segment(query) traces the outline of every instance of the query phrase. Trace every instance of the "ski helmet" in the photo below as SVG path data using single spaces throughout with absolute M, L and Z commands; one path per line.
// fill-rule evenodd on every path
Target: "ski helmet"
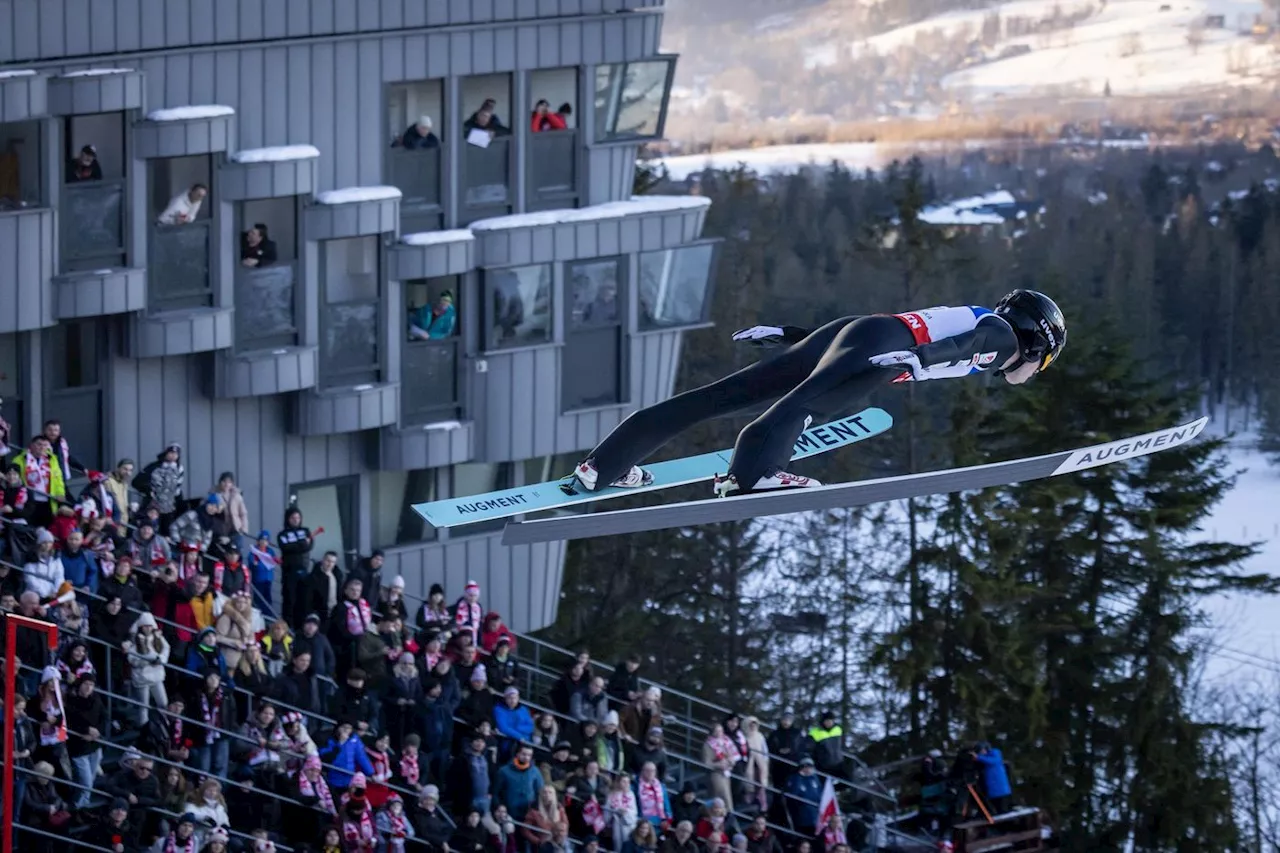
M 1003 297 L 995 308 L 995 313 L 1005 319 L 1016 333 L 1022 357 L 1026 362 L 1037 363 L 1037 373 L 1042 372 L 1055 360 L 1065 346 L 1067 335 L 1064 316 L 1054 301 L 1044 294 L 1037 291 L 1018 289 Z

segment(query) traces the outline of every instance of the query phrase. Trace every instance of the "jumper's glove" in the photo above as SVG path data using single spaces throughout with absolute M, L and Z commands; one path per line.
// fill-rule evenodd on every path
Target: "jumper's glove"
M 873 356 L 868 360 L 873 364 L 881 367 L 902 369 L 909 372 L 914 380 L 919 380 L 923 369 L 917 352 L 910 350 L 891 352 Z
M 732 339 L 736 341 L 745 341 L 758 346 L 773 346 L 784 342 L 784 328 L 772 326 L 756 326 L 748 329 L 740 330 L 734 333 Z

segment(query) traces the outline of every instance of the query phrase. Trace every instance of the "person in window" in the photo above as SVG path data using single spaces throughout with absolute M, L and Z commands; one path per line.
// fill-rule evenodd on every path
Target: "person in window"
M 558 113 L 551 113 L 549 102 L 545 99 L 540 99 L 536 104 L 531 119 L 531 131 L 535 133 L 540 132 L 565 130 L 567 126 L 563 117 Z
M 195 183 L 187 190 L 173 197 L 158 218 L 159 224 L 166 225 L 188 224 L 194 221 L 208 192 L 207 186 L 201 183 Z
M 277 250 L 276 243 L 268 238 L 267 226 L 263 223 L 256 223 L 242 235 L 241 246 L 241 253 L 242 265 L 249 267 L 261 267 L 275 263 L 277 259 Z
M 102 180 L 103 176 L 100 164 L 98 160 L 95 146 L 90 144 L 82 147 L 77 157 L 72 159 L 69 166 L 68 183 Z
M 569 126 L 570 120 L 573 114 L 573 109 L 570 103 L 566 102 L 560 105 L 556 112 L 556 115 L 564 125 L 566 128 Z
M 468 134 L 474 130 L 481 130 L 488 131 L 491 138 L 502 136 L 508 136 L 512 133 L 501 121 L 495 113 L 496 103 L 494 99 L 490 98 L 485 100 L 480 109 L 464 122 L 464 129 Z
M 450 337 L 453 333 L 456 323 L 456 311 L 452 292 L 446 289 L 440 295 L 434 306 L 422 306 L 414 311 L 410 323 L 410 337 L 415 340 L 442 339 Z
M 433 121 L 429 116 L 423 115 L 412 125 L 405 130 L 400 139 L 400 143 L 403 148 L 412 150 L 425 149 L 434 149 L 439 147 L 439 140 L 433 131 Z

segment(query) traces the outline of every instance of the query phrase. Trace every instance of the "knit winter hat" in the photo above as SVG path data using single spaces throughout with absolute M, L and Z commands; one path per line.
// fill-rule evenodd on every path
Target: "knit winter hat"
M 354 789 L 363 789 L 367 788 L 367 780 L 365 774 L 358 772 L 352 777 L 349 788 Z
M 53 535 L 45 528 L 39 528 L 37 535 L 37 543 L 53 543 L 55 540 Z
M 259 533 L 257 538 L 271 540 L 271 534 L 268 529 L 262 529 Z
M 391 588 L 396 589 L 404 590 L 406 586 L 405 579 L 401 576 L 397 575 L 390 584 Z
M 422 795 L 423 799 L 431 798 L 439 801 L 439 788 L 434 785 L 428 785 L 423 788 Z
M 487 672 L 485 666 L 482 664 L 477 664 L 474 669 L 470 678 L 470 683 L 487 683 Z
M 468 595 L 473 592 L 478 595 L 480 591 L 480 585 L 475 581 L 470 579 L 463 590 Z

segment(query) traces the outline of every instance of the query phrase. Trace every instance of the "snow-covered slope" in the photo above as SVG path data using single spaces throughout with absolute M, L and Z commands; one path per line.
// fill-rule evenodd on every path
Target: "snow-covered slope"
M 994 54 L 1015 44 L 1027 45 L 1031 52 L 979 65 L 947 76 L 942 85 L 951 90 L 961 89 L 977 100 L 998 95 L 1026 95 L 1036 90 L 1072 90 L 1095 95 L 1102 94 L 1108 84 L 1115 97 L 1179 92 L 1185 94 L 1212 87 L 1257 84 L 1280 69 L 1280 58 L 1270 45 L 1258 44 L 1241 30 L 1250 26 L 1263 4 L 1241 0 L 1115 0 L 1072 27 L 1050 34 L 1006 39 L 995 47 Z M 1201 28 L 1207 16 L 1222 15 L 1224 28 Z M 1193 30 L 1203 41 L 1193 46 Z
M 890 53 L 900 47 L 914 44 L 918 38 L 934 34 L 953 37 L 968 34 L 976 38 L 980 33 L 984 22 L 992 14 L 999 14 L 1003 19 L 1022 18 L 1038 21 L 1053 18 L 1055 10 L 1064 16 L 1099 8 L 1100 0 L 1014 0 L 982 9 L 954 10 L 916 23 L 896 28 L 856 42 L 851 46 L 855 54 L 870 51 L 883 55 Z

